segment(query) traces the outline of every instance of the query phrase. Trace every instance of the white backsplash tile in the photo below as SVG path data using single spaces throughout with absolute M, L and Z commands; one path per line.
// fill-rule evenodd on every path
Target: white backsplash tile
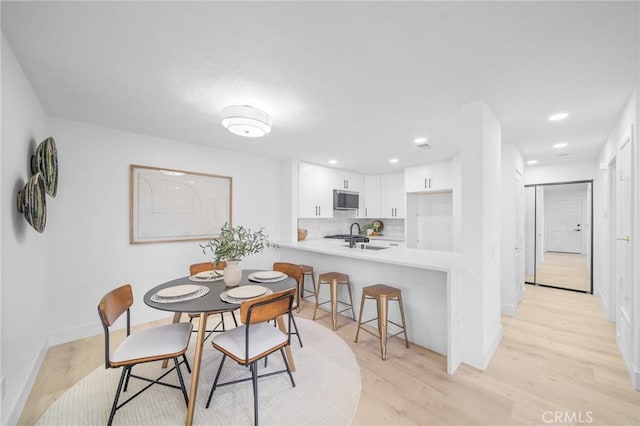
M 328 235 L 343 234 L 348 234 L 350 226 L 353 222 L 358 222 L 363 230 L 365 226 L 371 223 L 373 219 L 354 219 L 355 212 L 349 211 L 334 210 L 334 218 L 302 218 L 298 219 L 298 229 L 307 229 L 307 239 L 321 238 Z M 384 227 L 382 234 L 388 238 L 395 238 L 400 240 L 404 240 L 404 219 L 383 219 Z

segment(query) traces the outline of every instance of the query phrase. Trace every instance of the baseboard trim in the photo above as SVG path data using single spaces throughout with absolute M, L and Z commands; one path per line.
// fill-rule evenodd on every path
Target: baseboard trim
M 615 322 L 615 318 L 611 318 L 608 301 L 602 292 L 600 288 L 596 288 L 595 294 L 599 301 L 600 301 L 601 307 L 608 321 L 613 322 Z
M 622 355 L 623 361 L 628 372 L 630 380 L 634 389 L 640 391 L 640 372 L 627 356 L 627 355 L 622 349 L 619 338 L 616 338 L 617 347 L 621 355 Z
M 103 328 L 99 321 L 95 321 L 95 322 L 67 328 L 54 331 L 49 334 L 49 346 L 52 346 L 94 336 L 103 333 Z M 166 312 L 159 312 L 150 311 L 148 312 L 144 312 L 132 314 L 132 320 L 135 316 L 135 323 L 132 323 L 132 326 L 157 320 L 166 317 Z
M 483 359 L 482 370 L 485 371 L 498 348 L 501 342 L 503 335 L 503 328 L 501 324 L 489 347 L 483 354 Z
M 514 317 L 515 317 L 517 305 L 510 305 L 502 304 L 501 307 L 501 315 L 505 316 Z
M 28 377 L 19 393 L 18 398 L 13 406 L 10 410 L 10 413 L 6 425 L 14 425 L 18 424 L 19 420 L 27 401 L 32 389 L 49 347 L 45 339 L 43 342 L 38 354 L 31 369 Z

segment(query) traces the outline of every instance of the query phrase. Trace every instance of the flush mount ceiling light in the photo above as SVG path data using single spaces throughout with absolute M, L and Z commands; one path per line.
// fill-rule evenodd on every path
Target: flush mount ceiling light
M 569 114 L 565 112 L 561 112 L 561 113 L 554 114 L 550 116 L 549 116 L 548 120 L 551 121 L 557 121 L 562 120 L 567 118 Z
M 222 125 L 234 134 L 246 137 L 259 137 L 263 136 L 271 131 L 271 122 L 267 113 L 251 106 L 246 105 L 226 106 L 222 111 Z

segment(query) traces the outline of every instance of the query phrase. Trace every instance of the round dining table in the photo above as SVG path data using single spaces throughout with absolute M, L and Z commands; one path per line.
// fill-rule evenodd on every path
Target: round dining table
M 211 281 L 192 279 L 187 276 L 162 283 L 149 290 L 144 296 L 144 303 L 152 308 L 174 313 L 173 322 L 179 322 L 181 317 L 182 313 L 191 313 L 199 314 L 199 324 L 197 334 L 187 412 L 186 425 L 191 426 L 193 421 L 199 376 L 208 315 L 215 313 L 231 312 L 239 308 L 240 304 L 226 302 L 221 299 L 221 295 L 227 288 L 222 279 Z M 152 296 L 165 288 L 194 283 L 207 287 L 210 291 L 202 296 L 194 299 L 167 303 L 160 303 L 152 300 Z M 287 277 L 283 280 L 275 282 L 253 282 L 248 278 L 251 274 L 261 270 L 243 270 L 242 278 L 239 285 L 260 285 L 271 289 L 274 293 L 298 287 L 294 278 Z M 291 370 L 295 372 L 295 366 L 290 347 L 286 346 L 285 351 Z M 280 330 L 286 333 L 286 329 L 283 318 L 279 316 L 277 323 Z M 165 362 L 162 367 L 167 367 Z

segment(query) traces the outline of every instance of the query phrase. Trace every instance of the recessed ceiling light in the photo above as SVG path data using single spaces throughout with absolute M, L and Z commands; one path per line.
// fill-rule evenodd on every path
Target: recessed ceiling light
M 550 116 L 548 117 L 549 121 L 557 121 L 565 119 L 569 116 L 569 114 L 565 112 L 560 112 L 562 113 L 557 113 Z
M 528 163 L 527 164 L 531 165 L 539 163 L 538 162 L 538 160 L 530 160 L 526 162 Z
M 553 145 L 553 148 L 556 149 L 563 148 L 567 146 L 568 144 L 565 142 L 560 142 L 562 143 L 557 143 Z
M 427 138 L 425 137 L 421 137 L 414 139 L 414 143 L 420 145 L 418 144 L 422 144 L 426 142 L 427 142 Z
M 338 161 L 334 159 L 330 159 L 328 162 L 331 164 L 335 164 L 334 165 L 338 163 Z
M 399 159 L 397 158 L 392 158 L 388 161 L 393 164 L 400 162 L 399 161 Z

